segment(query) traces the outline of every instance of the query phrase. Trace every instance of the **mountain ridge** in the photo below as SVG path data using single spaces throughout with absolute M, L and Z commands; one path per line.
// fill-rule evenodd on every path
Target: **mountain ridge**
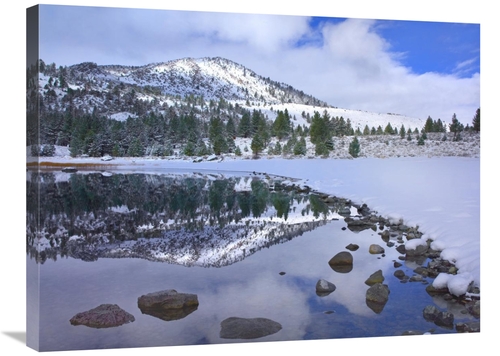
M 150 63 L 142 66 L 114 65 L 99 65 L 93 62 L 84 62 L 66 67 L 57 67 L 54 63 L 46 64 L 40 59 L 38 87 L 42 110 L 57 111 L 78 110 L 83 113 L 96 113 L 111 119 L 124 121 L 129 117 L 140 117 L 151 111 L 162 113 L 174 106 L 179 114 L 179 107 L 188 106 L 188 111 L 196 107 L 201 114 L 207 106 L 213 106 L 222 100 L 232 105 L 262 111 L 271 121 L 276 118 L 278 110 L 286 110 L 297 118 L 295 125 L 310 125 L 307 121 L 302 119 L 307 115 L 312 116 L 317 111 L 322 112 L 326 110 L 331 117 L 341 116 L 350 120 L 353 127 L 362 130 L 367 126 L 371 128 L 384 127 L 390 122 L 393 127 L 422 128 L 426 120 L 393 113 L 377 113 L 336 107 L 287 84 L 263 77 L 252 70 L 234 61 L 220 57 L 207 57 L 195 58 L 188 57 L 162 62 Z M 224 121 L 229 115 L 222 115 Z

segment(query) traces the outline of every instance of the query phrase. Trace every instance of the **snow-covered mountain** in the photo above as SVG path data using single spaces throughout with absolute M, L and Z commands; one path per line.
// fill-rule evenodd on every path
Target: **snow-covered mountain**
M 67 110 L 79 110 L 90 113 L 95 111 L 112 119 L 124 120 L 130 116 L 135 117 L 152 110 L 159 112 L 187 103 L 200 111 L 223 100 L 227 103 L 261 111 L 271 120 L 276 119 L 277 111 L 286 109 L 295 119 L 294 125 L 303 124 L 308 126 L 307 115 L 312 116 L 316 110 L 322 113 L 326 110 L 332 117 L 341 117 L 349 119 L 353 128 L 376 127 L 385 127 L 389 122 L 394 127 L 400 127 L 403 123 L 406 128 L 423 128 L 426 118 L 414 118 L 392 113 L 376 113 L 338 108 L 332 103 L 327 103 L 287 84 L 274 81 L 260 75 L 242 65 L 227 59 L 217 58 L 186 58 L 141 66 L 101 65 L 88 62 L 65 67 L 58 67 L 54 64 L 46 64 L 41 61 L 39 79 L 39 90 L 43 109 L 62 111 Z

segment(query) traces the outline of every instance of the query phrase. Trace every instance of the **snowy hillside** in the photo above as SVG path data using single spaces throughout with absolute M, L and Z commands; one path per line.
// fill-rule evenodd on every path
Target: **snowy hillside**
M 389 122 L 394 127 L 399 127 L 403 124 L 407 127 L 422 129 L 426 118 L 413 118 L 392 113 L 376 113 L 338 108 L 332 103 L 326 103 L 286 84 L 277 82 L 259 75 L 250 69 L 224 58 L 185 58 L 162 63 L 156 63 L 138 67 L 114 65 L 100 66 L 94 63 L 83 63 L 57 69 L 55 64 L 43 64 L 39 76 L 39 92 L 42 98 L 42 105 L 52 110 L 65 110 L 71 107 L 86 112 L 94 111 L 113 119 L 124 121 L 128 116 L 135 117 L 142 111 L 138 107 L 140 102 L 150 110 L 162 112 L 171 106 L 178 107 L 187 102 L 193 107 L 201 111 L 210 105 L 210 101 L 218 102 L 221 98 L 230 104 L 261 111 L 271 120 L 275 120 L 277 111 L 286 109 L 294 119 L 293 125 L 308 125 L 302 114 L 313 115 L 314 111 L 322 112 L 326 109 L 331 116 L 349 119 L 354 129 L 359 128 L 363 130 L 365 125 L 384 128 Z M 446 121 L 450 118 L 440 118 Z

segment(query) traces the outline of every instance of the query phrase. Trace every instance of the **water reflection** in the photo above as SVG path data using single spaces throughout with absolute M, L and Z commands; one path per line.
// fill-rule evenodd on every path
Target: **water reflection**
M 66 180 L 57 179 L 54 173 L 32 174 L 27 183 L 28 195 L 34 195 L 37 188 L 40 192 L 40 207 L 28 206 L 27 217 L 28 221 L 27 242 L 28 254 L 42 263 L 47 259 L 69 256 L 86 261 L 93 261 L 103 257 L 116 258 L 133 257 L 192 266 L 219 267 L 239 261 L 261 249 L 289 240 L 340 216 L 316 196 L 303 194 L 284 186 L 282 182 L 270 179 L 266 181 L 252 177 L 239 177 L 216 179 L 209 177 L 132 174 L 115 174 L 110 176 L 97 173 L 68 175 Z

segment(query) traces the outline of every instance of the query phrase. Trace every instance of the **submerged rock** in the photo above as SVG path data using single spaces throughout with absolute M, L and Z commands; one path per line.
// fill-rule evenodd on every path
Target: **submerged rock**
M 231 317 L 221 321 L 221 326 L 220 337 L 226 339 L 254 339 L 274 334 L 281 330 L 282 328 L 281 324 L 272 320 L 264 318 L 247 318 Z
M 79 313 L 70 319 L 71 325 L 83 325 L 94 328 L 105 328 L 114 327 L 135 321 L 135 317 L 131 314 L 125 311 L 115 304 L 102 304 L 97 307 L 87 311 Z

